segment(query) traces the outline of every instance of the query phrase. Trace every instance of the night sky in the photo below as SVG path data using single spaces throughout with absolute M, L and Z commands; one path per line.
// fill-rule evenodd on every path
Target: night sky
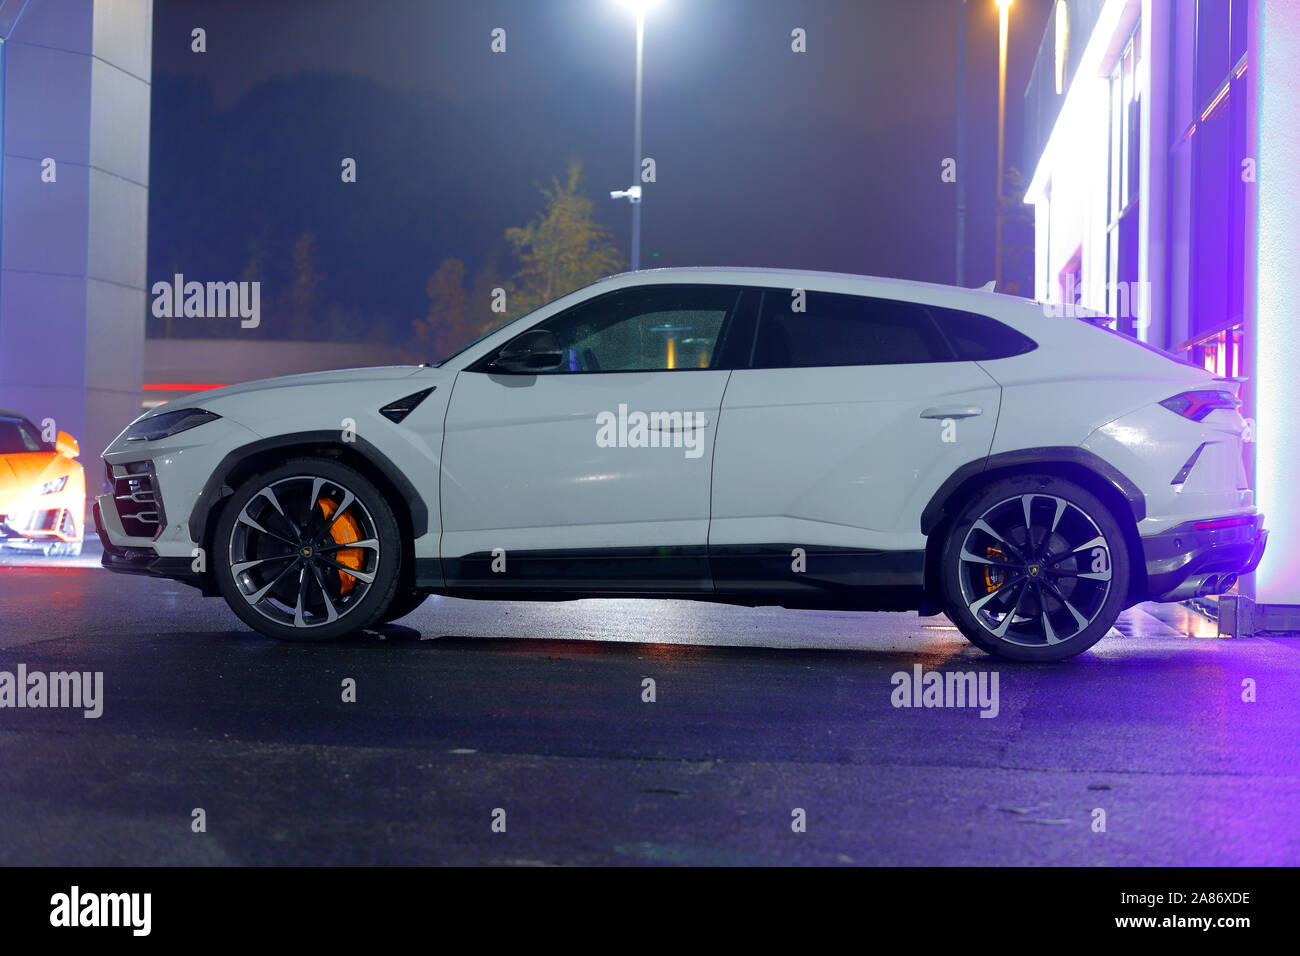
M 618 0 L 477 0 L 473 2 L 224 0 L 220 3 L 160 0 L 155 4 L 149 282 L 180 272 L 199 280 L 238 278 L 255 237 L 281 260 L 302 231 L 316 234 L 324 299 L 375 319 L 374 334 L 399 338 L 426 307 L 425 279 L 445 256 L 458 256 L 473 270 L 493 260 L 507 274 L 513 265 L 501 234 L 541 208 L 536 185 L 562 173 L 568 156 L 583 160 L 586 187 L 624 256 L 628 255 L 630 208 L 606 194 L 631 182 L 634 19 Z M 663 0 L 646 18 L 644 153 L 657 161 L 658 182 L 644 187 L 643 265 L 744 265 L 807 268 L 953 282 L 956 186 L 940 181 L 941 160 L 956 153 L 957 0 Z M 993 277 L 998 13 L 994 0 L 969 0 L 967 115 L 968 286 Z M 1020 166 L 1023 92 L 1049 10 L 1050 0 L 1014 0 L 1008 74 L 1007 163 Z M 341 184 L 338 165 L 344 155 L 358 159 L 358 183 Z M 190 52 L 190 30 L 207 30 L 207 53 Z M 792 54 L 790 31 L 806 29 L 808 53 Z M 494 27 L 507 29 L 507 53 L 488 49 Z

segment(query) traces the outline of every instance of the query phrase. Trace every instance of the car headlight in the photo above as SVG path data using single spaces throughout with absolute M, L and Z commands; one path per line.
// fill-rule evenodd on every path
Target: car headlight
M 215 413 L 195 408 L 168 412 L 139 420 L 128 427 L 125 437 L 127 441 L 151 441 L 171 436 L 219 418 Z
M 62 491 L 66 487 L 68 476 L 64 475 L 44 483 L 39 487 L 39 495 L 46 495 L 55 494 Z

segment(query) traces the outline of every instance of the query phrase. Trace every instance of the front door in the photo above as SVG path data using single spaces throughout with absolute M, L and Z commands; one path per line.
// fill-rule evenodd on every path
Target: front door
M 449 589 L 666 592 L 710 589 L 707 553 L 711 468 L 719 409 L 729 373 L 716 360 L 739 294 L 735 289 L 700 285 L 649 285 L 596 296 L 537 325 L 558 337 L 565 358 L 560 369 L 532 374 L 505 373 L 493 367 L 491 354 L 457 376 L 447 415 L 441 478 L 443 571 Z

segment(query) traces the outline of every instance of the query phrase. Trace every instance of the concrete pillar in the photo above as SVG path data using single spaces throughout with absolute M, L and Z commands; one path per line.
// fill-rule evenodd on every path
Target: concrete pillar
M 1141 69 L 1147 79 L 1140 122 L 1141 132 L 1138 282 L 1146 297 L 1144 302 L 1139 294 L 1130 289 L 1130 308 L 1136 300 L 1142 309 L 1138 338 L 1167 349 L 1178 343 L 1169 341 L 1166 248 L 1168 221 L 1168 176 L 1170 161 L 1168 122 L 1170 97 L 1169 68 L 1172 55 L 1172 13 L 1168 0 L 1142 0 L 1142 32 Z
M 119 429 L 138 413 L 146 307 L 146 253 L 152 27 L 152 0 L 32 0 L 27 4 L 6 4 L 0 19 L 0 75 L 4 103 L 0 204 L 0 407 L 11 408 L 39 423 L 49 417 L 79 440 L 91 495 L 103 477 L 98 455 Z
M 1300 105 L 1295 81 L 1300 74 L 1300 8 L 1291 0 L 1257 0 L 1258 20 L 1250 53 L 1256 83 L 1257 221 L 1254 352 L 1257 433 L 1256 470 L 1258 505 L 1266 513 L 1271 541 L 1255 577 L 1256 605 L 1300 605 L 1300 386 L 1300 268 L 1296 256 L 1300 225 Z

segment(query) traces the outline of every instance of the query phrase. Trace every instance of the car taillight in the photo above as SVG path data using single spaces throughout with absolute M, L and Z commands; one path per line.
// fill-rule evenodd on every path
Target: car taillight
M 1160 402 L 1162 406 L 1192 421 L 1201 421 L 1213 411 L 1222 409 L 1235 410 L 1241 407 L 1242 401 L 1229 391 L 1217 390 L 1198 390 L 1183 392 Z

